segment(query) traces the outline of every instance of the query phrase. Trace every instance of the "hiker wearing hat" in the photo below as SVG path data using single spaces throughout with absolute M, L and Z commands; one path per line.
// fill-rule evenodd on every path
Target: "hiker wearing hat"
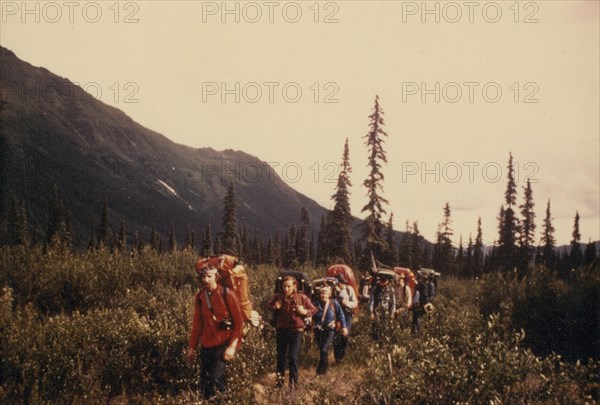
M 402 274 L 397 279 L 397 285 L 395 289 L 396 304 L 397 308 L 396 311 L 396 315 L 399 320 L 401 325 L 405 326 L 407 323 L 409 311 L 412 305 L 412 294 L 410 288 L 408 284 L 408 275 Z
M 415 287 L 415 295 L 413 300 L 412 311 L 412 316 L 411 333 L 415 334 L 420 331 L 420 321 L 422 317 L 426 313 L 425 306 L 430 303 L 431 300 L 427 286 L 428 281 L 426 276 L 418 272 L 417 277 L 417 283 Z
M 217 392 L 224 392 L 226 388 L 226 380 L 225 376 L 226 366 L 234 357 L 241 344 L 243 321 L 241 310 L 238 299 L 234 292 L 222 286 L 218 282 L 219 275 L 216 267 L 208 264 L 201 264 L 200 260 L 196 270 L 201 279 L 202 288 L 194 296 L 194 313 L 188 347 L 187 358 L 190 363 L 196 360 L 198 343 L 200 343 L 201 371 L 201 386 L 203 398 L 208 399 L 214 396 Z
M 358 306 L 358 301 L 354 289 L 348 285 L 348 282 L 342 274 L 338 274 L 337 278 L 338 282 L 337 288 L 338 292 L 337 299 L 341 307 L 344 314 L 346 324 L 348 331 L 348 335 L 344 336 L 340 333 L 335 334 L 333 343 L 334 349 L 334 357 L 337 362 L 341 361 L 345 355 L 348 344 L 348 337 L 351 331 L 351 327 L 355 308 Z
M 380 278 L 372 289 L 368 306 L 368 310 L 371 320 L 376 319 L 376 313 L 378 313 L 381 318 L 392 318 L 396 309 L 396 299 L 394 290 L 388 278 Z
M 389 278 L 381 276 L 371 290 L 371 294 L 368 306 L 368 312 L 372 321 L 371 328 L 371 335 L 374 340 L 379 340 L 383 326 L 382 322 L 386 322 L 393 319 L 394 314 L 396 310 L 396 301 L 394 288 Z
M 343 311 L 338 302 L 330 298 L 332 291 L 330 286 L 320 288 L 318 300 L 313 303 L 317 310 L 313 317 L 315 340 L 319 349 L 320 358 L 317 368 L 317 375 L 327 374 L 328 364 L 328 352 L 333 342 L 334 335 L 336 328 L 336 322 L 344 337 L 348 335 L 348 331 Z

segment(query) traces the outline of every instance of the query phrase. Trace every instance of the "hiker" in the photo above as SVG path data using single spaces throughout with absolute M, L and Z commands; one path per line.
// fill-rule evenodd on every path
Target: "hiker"
M 226 388 L 225 372 L 227 363 L 233 359 L 242 342 L 243 319 L 239 302 L 234 292 L 218 284 L 218 269 L 213 265 L 208 263 L 197 270 L 202 282 L 203 288 L 194 296 L 194 313 L 187 355 L 188 360 L 191 364 L 196 359 L 198 342 L 201 346 L 200 354 L 201 360 L 201 386 L 203 398 L 208 399 L 213 397 L 217 392 L 224 392 Z
M 412 293 L 410 288 L 408 284 L 408 275 L 402 275 L 397 278 L 397 285 L 395 289 L 396 306 L 397 306 L 396 312 L 395 314 L 399 321 L 402 326 L 406 326 L 410 307 L 411 309 L 412 304 Z
M 338 290 L 337 300 L 341 307 L 345 318 L 346 326 L 348 330 L 348 334 L 344 337 L 338 330 L 334 337 L 334 357 L 337 363 L 345 357 L 346 350 L 348 345 L 348 338 L 351 331 L 351 327 L 355 308 L 358 306 L 358 300 L 355 292 L 353 288 L 349 286 L 349 284 L 342 274 L 338 274 L 337 278 L 338 282 L 337 290 Z
M 383 317 L 392 318 L 396 309 L 396 300 L 394 290 L 388 278 L 379 278 L 375 285 L 372 287 L 368 307 L 368 313 L 373 321 L 376 317 L 376 312 L 380 314 Z
M 427 283 L 428 281 L 426 277 L 419 273 L 417 276 L 417 283 L 415 287 L 415 295 L 413 300 L 412 311 L 412 318 L 411 333 L 414 334 L 418 333 L 420 330 L 420 321 L 421 317 L 425 314 L 425 305 L 431 302 L 428 289 Z
M 298 384 L 298 377 L 299 355 L 302 337 L 305 327 L 305 318 L 310 318 L 316 311 L 316 309 L 305 294 L 297 291 L 298 287 L 297 279 L 293 276 L 289 275 L 284 277 L 282 281 L 282 293 L 276 293 L 266 306 L 274 312 L 274 325 L 276 329 L 277 363 L 277 388 L 283 387 L 284 383 L 285 367 L 287 358 L 289 365 L 289 377 L 290 389 L 294 390 Z
M 332 300 L 331 295 L 332 291 L 330 286 L 325 286 L 320 289 L 318 300 L 314 302 L 314 306 L 317 308 L 317 312 L 313 315 L 313 319 L 315 338 L 319 351 L 320 356 L 317 368 L 317 375 L 327 374 L 328 364 L 328 355 L 329 349 L 332 345 L 337 322 L 338 323 L 343 337 L 348 336 L 348 331 L 345 319 L 344 313 L 337 300 Z
M 360 300 L 367 305 L 370 299 L 370 294 L 372 286 L 373 280 L 372 276 L 368 275 L 362 275 L 360 281 Z

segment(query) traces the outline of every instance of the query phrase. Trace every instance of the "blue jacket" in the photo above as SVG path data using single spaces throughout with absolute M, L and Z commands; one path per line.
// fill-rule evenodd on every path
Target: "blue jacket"
M 347 328 L 345 317 L 342 309 L 337 300 L 329 299 L 330 303 L 324 318 L 323 322 L 321 322 L 323 315 L 323 310 L 326 304 L 318 300 L 313 302 L 313 305 L 317 308 L 317 312 L 313 316 L 313 320 L 315 325 L 323 325 L 326 330 L 328 325 L 333 325 L 333 327 L 330 326 L 329 329 L 335 329 L 335 320 L 340 321 L 342 328 Z M 333 310 L 332 305 L 335 305 L 335 316 Z

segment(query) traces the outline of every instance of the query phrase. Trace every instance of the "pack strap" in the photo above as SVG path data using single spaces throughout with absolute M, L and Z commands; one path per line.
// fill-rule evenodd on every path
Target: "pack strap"
M 324 307 L 323 312 L 321 319 L 321 325 L 322 325 L 326 316 L 327 311 L 330 303 L 330 300 L 328 300 Z M 335 318 L 335 313 L 334 316 Z
M 207 307 L 210 311 L 212 315 L 214 321 L 217 321 L 211 301 L 207 289 L 204 290 L 204 291 L 207 304 Z M 228 305 L 226 297 L 227 293 L 227 287 L 224 286 L 222 287 L 223 291 L 223 301 L 227 309 L 229 317 L 231 312 Z

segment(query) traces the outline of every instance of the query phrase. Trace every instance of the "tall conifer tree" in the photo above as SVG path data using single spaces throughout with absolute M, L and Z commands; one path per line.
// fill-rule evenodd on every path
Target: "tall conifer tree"
M 363 137 L 369 153 L 368 160 L 369 174 L 363 183 L 367 190 L 368 201 L 366 205 L 362 208 L 361 212 L 366 212 L 367 216 L 362 225 L 362 237 L 371 253 L 377 258 L 382 256 L 386 244 L 383 235 L 383 231 L 384 225 L 381 219 L 386 212 L 383 206 L 389 202 L 382 196 L 384 175 L 381 171 L 382 163 L 387 163 L 387 159 L 386 154 L 383 148 L 384 138 L 389 135 L 383 130 L 384 122 L 383 117 L 384 113 L 379 104 L 379 97 L 376 95 L 373 112 L 370 116 L 369 133 Z
M 577 210 L 574 221 L 574 226 L 572 234 L 573 239 L 570 244 L 571 246 L 570 254 L 569 256 L 572 268 L 577 268 L 583 264 L 583 255 L 580 244 L 581 236 L 579 227 L 579 223 L 580 217 Z
M 554 233 L 555 229 L 552 223 L 551 208 L 550 199 L 547 203 L 546 214 L 543 223 L 543 227 L 541 239 L 542 251 L 541 250 L 542 258 L 541 262 L 548 268 L 556 268 L 556 255 L 554 250 L 556 241 L 555 240 Z
M 524 275 L 528 265 L 532 258 L 534 253 L 535 233 L 535 217 L 533 197 L 530 180 L 528 178 L 527 184 L 524 188 L 524 203 L 519 207 L 521 210 L 520 245 L 520 262 L 519 266 L 520 274 Z
M 500 267 L 506 271 L 511 271 L 517 264 L 517 235 L 519 231 L 519 224 L 513 208 L 516 203 L 516 185 L 514 177 L 514 170 L 512 153 L 510 153 L 507 167 L 508 171 L 507 180 L 507 187 L 505 193 L 505 202 L 503 216 L 500 225 L 498 253 Z
M 327 226 L 327 242 L 328 246 L 325 250 L 329 252 L 336 252 L 336 254 L 344 263 L 352 264 L 352 241 L 350 225 L 352 219 L 349 198 L 351 183 L 349 176 L 352 171 L 349 160 L 349 152 L 348 139 L 346 138 L 343 154 L 341 168 L 337 181 L 335 194 L 331 198 L 334 202 L 334 208 L 330 214 Z

